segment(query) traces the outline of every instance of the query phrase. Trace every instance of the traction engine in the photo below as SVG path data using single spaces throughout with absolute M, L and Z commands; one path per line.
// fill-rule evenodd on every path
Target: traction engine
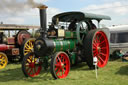
M 68 12 L 62 13 L 55 15 L 52 19 L 52 23 L 54 23 L 54 25 L 58 25 L 56 27 L 57 29 L 55 30 L 56 34 L 57 35 L 47 35 L 49 34 L 47 30 L 46 21 L 46 6 L 43 6 L 39 8 L 40 10 L 40 21 L 41 25 L 40 32 L 41 35 L 33 42 L 34 46 L 31 50 L 31 52 L 26 52 L 29 53 L 25 56 L 24 57 L 22 64 L 22 70 L 25 76 L 28 77 L 33 77 L 38 75 L 41 71 L 41 69 L 47 71 L 50 66 L 51 75 L 56 79 L 61 78 L 65 78 L 68 74 L 70 70 L 70 66 L 75 65 L 78 63 L 82 62 L 86 62 L 89 67 L 89 68 L 94 69 L 93 61 L 93 57 L 97 57 L 98 61 L 98 65 L 96 65 L 100 68 L 104 67 L 107 64 L 109 56 L 109 46 L 108 35 L 109 31 L 107 28 L 99 29 L 91 29 L 92 27 L 89 21 L 95 19 L 93 20 L 97 20 L 99 22 L 103 19 L 110 20 L 110 17 L 108 16 L 92 14 L 80 12 Z M 60 25 L 57 24 L 63 22 L 67 22 L 66 24 L 67 26 L 69 22 L 70 23 L 75 19 L 77 20 L 76 25 L 76 29 L 74 30 L 65 29 Z
M 22 57 L 20 57 L 20 49 L 22 44 L 24 40 L 30 38 L 31 34 L 30 36 L 30 33 L 25 30 L 20 30 L 17 34 L 12 37 L 9 37 L 5 36 L 3 31 L 0 32 L 0 69 L 6 68 L 4 67 L 7 65 L 8 61 L 13 62 L 21 61 L 22 59 Z

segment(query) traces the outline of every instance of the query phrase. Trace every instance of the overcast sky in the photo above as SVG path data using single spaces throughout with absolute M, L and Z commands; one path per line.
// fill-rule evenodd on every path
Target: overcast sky
M 48 6 L 47 13 L 48 17 L 48 21 L 51 21 L 51 17 L 56 14 L 59 13 L 69 11 L 80 11 L 92 13 L 101 14 L 107 15 L 111 17 L 113 19 L 110 21 L 103 21 L 102 23 L 107 25 L 108 26 L 113 25 L 128 24 L 128 0 L 33 0 L 37 3 L 44 4 Z M 29 0 L 0 0 L 0 21 L 2 21 L 7 24 L 18 24 L 35 25 L 39 25 L 39 16 L 38 9 L 36 8 L 32 8 L 28 2 Z

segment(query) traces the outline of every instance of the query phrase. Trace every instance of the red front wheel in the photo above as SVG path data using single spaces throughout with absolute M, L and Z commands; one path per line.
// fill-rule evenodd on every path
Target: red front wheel
M 52 57 L 51 64 L 51 73 L 52 75 L 55 79 L 60 78 L 65 78 L 68 74 L 70 70 L 70 61 L 68 55 L 64 52 L 58 52 Z
M 42 68 L 41 63 L 39 60 L 39 58 L 36 58 L 34 54 L 35 53 L 28 53 L 28 54 L 24 56 L 22 64 L 22 70 L 25 76 L 28 77 L 33 77 L 37 76 L 40 72 Z

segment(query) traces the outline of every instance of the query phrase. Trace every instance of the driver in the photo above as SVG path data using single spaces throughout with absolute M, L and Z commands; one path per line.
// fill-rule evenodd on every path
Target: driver
M 89 23 L 90 25 L 92 30 L 97 28 L 95 24 L 90 20 L 89 19 Z
M 55 36 L 57 33 L 57 29 L 55 29 L 53 22 L 49 27 L 48 32 L 48 36 Z
M 74 19 L 69 25 L 68 29 L 71 31 L 75 31 L 76 29 L 76 25 L 77 19 Z

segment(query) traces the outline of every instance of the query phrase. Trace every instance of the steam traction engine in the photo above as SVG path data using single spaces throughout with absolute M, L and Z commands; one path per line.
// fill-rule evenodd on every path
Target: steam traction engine
M 56 24 L 56 34 L 54 35 L 49 35 L 49 34 L 46 28 L 46 6 L 42 6 L 41 8 L 40 6 L 40 18 L 41 24 L 40 33 L 41 33 L 40 37 L 35 40 L 33 49 L 31 49 L 31 53 L 28 53 L 24 58 L 22 64 L 22 70 L 26 77 L 32 77 L 36 76 L 40 73 L 41 69 L 47 70 L 50 65 L 51 74 L 55 79 L 60 78 L 65 78 L 68 74 L 70 70 L 70 66 L 73 65 L 74 65 L 80 62 L 87 62 L 87 65 L 91 68 L 93 69 L 94 68 L 93 61 L 93 57 L 95 57 L 96 56 L 98 60 L 98 67 L 101 68 L 105 66 L 107 64 L 109 56 L 109 46 L 108 35 L 109 31 L 107 28 L 99 29 L 92 29 L 92 25 L 88 22 L 91 20 L 95 20 L 99 22 L 103 19 L 110 20 L 110 18 L 109 16 L 99 15 L 89 13 L 77 12 L 69 12 L 61 13 L 56 15 L 52 18 L 52 22 L 55 26 Z M 75 30 L 71 30 L 67 29 L 67 25 L 73 21 L 75 18 L 76 20 L 76 28 Z M 62 26 L 58 24 L 63 22 L 67 23 Z M 49 62 L 50 60 L 50 64 Z
M 30 36 L 31 36 L 29 32 L 27 32 L 24 28 L 22 31 L 22 29 L 15 35 L 11 37 L 10 36 L 6 36 L 4 33 L 4 31 L 9 31 L 9 34 L 11 30 L 16 30 L 16 29 L 3 29 L 1 28 L 0 30 L 3 30 L 1 31 L 0 32 L 0 69 L 6 68 L 4 67 L 7 65 L 8 61 L 14 61 L 12 62 L 16 61 L 20 61 L 22 58 L 20 56 L 20 49 L 22 44 L 24 40 L 30 38 Z M 20 29 L 17 29 L 17 31 L 18 30 Z

